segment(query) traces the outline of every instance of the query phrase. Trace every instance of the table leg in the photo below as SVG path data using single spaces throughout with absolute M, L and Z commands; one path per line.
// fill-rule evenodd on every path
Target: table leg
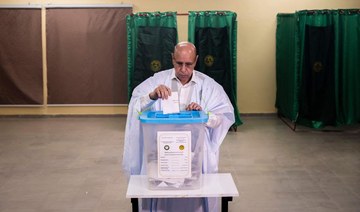
M 138 198 L 131 198 L 132 208 L 132 212 L 138 212 Z
M 223 212 L 227 212 L 228 210 L 228 201 L 232 201 L 232 197 L 222 197 L 221 206 L 221 211 Z

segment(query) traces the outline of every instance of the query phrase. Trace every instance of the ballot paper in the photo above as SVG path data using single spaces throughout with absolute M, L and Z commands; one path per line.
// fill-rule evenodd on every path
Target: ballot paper
M 167 99 L 162 100 L 162 105 L 164 115 L 165 114 L 175 113 L 179 113 L 180 111 L 179 105 L 179 101 L 178 92 L 172 92 L 170 97 L 169 95 Z

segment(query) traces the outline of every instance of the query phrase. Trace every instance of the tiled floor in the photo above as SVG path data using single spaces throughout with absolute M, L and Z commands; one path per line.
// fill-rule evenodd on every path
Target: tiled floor
M 130 200 L 125 198 L 127 181 L 121 170 L 125 117 L 85 117 L 11 118 L 1 117 L 0 122 L 0 212 L 82 211 L 95 211 L 99 212 L 116 211 L 131 211 Z M 243 116 L 244 125 L 238 127 L 237 132 L 229 132 L 221 148 L 220 172 L 231 172 L 240 193 L 229 205 L 229 211 L 236 212 L 334 212 L 360 212 L 360 127 L 350 128 L 343 131 L 315 131 L 300 126 L 295 133 L 275 116 Z

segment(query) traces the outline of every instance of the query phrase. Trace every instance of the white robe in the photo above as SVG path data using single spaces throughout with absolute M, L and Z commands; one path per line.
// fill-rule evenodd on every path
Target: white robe
M 218 171 L 219 153 L 219 148 L 229 129 L 235 120 L 233 107 L 227 95 L 221 86 L 211 78 L 204 74 L 194 70 L 196 83 L 191 96 L 191 102 L 195 102 L 199 104 L 205 112 L 209 112 L 215 114 L 221 118 L 221 124 L 215 128 L 206 127 L 206 139 L 204 143 L 203 173 L 215 173 Z M 145 163 L 145 159 L 143 156 L 143 137 L 140 126 L 138 115 L 141 110 L 140 105 L 140 101 L 141 97 L 153 91 L 158 85 L 163 84 L 171 88 L 172 79 L 171 78 L 174 69 L 170 69 L 153 74 L 155 75 L 147 79 L 134 89 L 128 108 L 123 159 L 123 166 L 127 174 L 132 175 L 146 174 Z M 193 198 L 189 199 L 144 199 L 140 205 L 140 211 L 203 211 L 219 211 L 219 206 L 217 198 Z M 162 110 L 159 99 L 151 106 L 151 110 Z

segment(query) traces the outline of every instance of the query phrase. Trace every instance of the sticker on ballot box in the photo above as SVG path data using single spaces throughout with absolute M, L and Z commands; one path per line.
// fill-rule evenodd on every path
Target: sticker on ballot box
M 158 131 L 157 134 L 158 161 L 158 178 L 187 178 L 191 177 L 191 131 Z

